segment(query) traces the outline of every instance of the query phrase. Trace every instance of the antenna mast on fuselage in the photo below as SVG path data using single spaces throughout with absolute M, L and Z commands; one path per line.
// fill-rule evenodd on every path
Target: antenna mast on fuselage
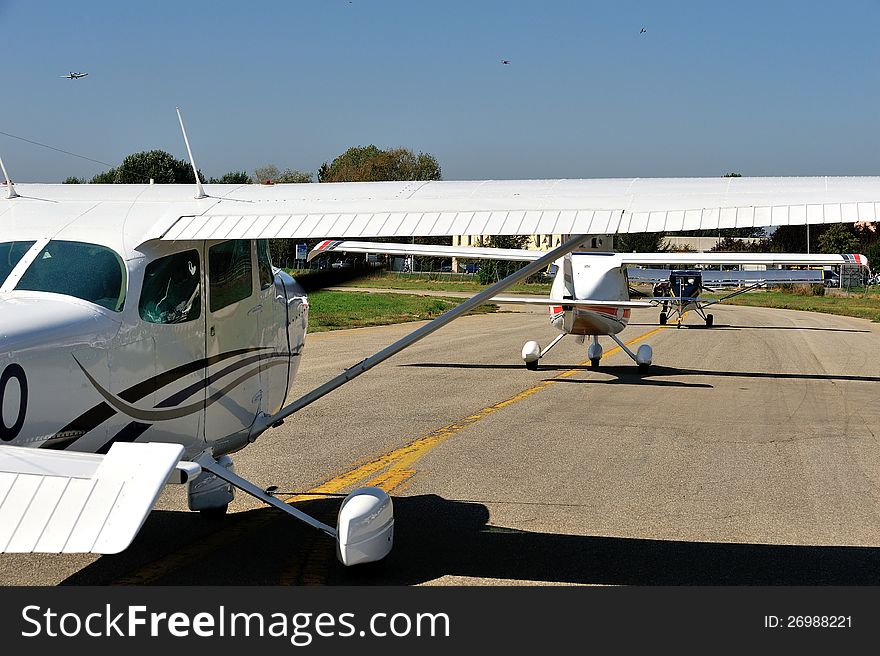
M 0 156 L 0 168 L 4 177 L 5 183 L 7 187 L 7 194 L 6 198 L 11 199 L 15 198 L 19 196 L 15 190 L 14 185 L 12 181 L 9 177 L 4 164 Z
M 196 199 L 206 198 L 207 194 L 205 193 L 198 175 L 198 171 L 190 146 L 179 107 L 177 107 L 176 110 L 188 154 L 195 178 L 197 189 Z

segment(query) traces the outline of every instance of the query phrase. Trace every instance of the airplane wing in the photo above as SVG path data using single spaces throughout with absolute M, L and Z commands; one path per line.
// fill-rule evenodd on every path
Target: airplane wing
M 823 271 L 819 269 L 768 269 L 766 270 L 724 271 L 712 270 L 701 270 L 703 284 L 710 286 L 735 285 L 750 285 L 763 282 L 769 285 L 780 284 L 811 284 L 823 282 Z M 628 267 L 627 274 L 630 282 L 655 284 L 669 280 L 671 269 Z
M 862 266 L 869 266 L 866 256 L 859 254 L 831 254 L 775 253 L 693 252 L 661 252 L 657 253 L 620 253 L 621 264 L 690 265 L 801 265 L 811 266 L 848 264 Z
M 564 299 L 544 297 L 516 296 L 494 296 L 486 302 L 492 303 L 507 304 L 530 304 L 552 306 L 578 307 L 582 308 L 597 307 L 623 308 L 627 309 L 652 307 L 656 304 L 646 301 L 618 301 L 583 299 Z
M 880 220 L 880 177 L 815 177 L 811 178 L 698 178 L 478 181 L 432 181 L 267 185 L 250 185 L 216 196 L 197 214 L 161 219 L 144 239 L 174 240 L 292 238 L 303 239 L 512 234 L 602 234 L 830 223 Z
M 118 553 L 127 547 L 139 530 L 169 477 L 180 463 L 184 450 L 181 445 L 153 443 L 115 443 L 106 455 L 43 450 L 23 447 L 0 446 L 0 552 Z M 190 473 L 195 474 L 199 468 L 193 464 Z
M 315 246 L 306 257 L 308 262 L 319 256 L 330 252 L 363 253 L 380 253 L 394 255 L 413 255 L 443 257 L 508 260 L 515 261 L 535 261 L 544 254 L 540 251 L 520 249 L 504 249 L 488 247 L 476 247 L 369 242 L 356 241 L 324 240 Z
M 763 283 L 767 285 L 796 284 L 814 284 L 824 282 L 823 269 L 769 269 L 762 271 L 723 271 L 707 270 L 702 272 L 702 279 L 704 286 L 718 286 L 751 285 L 758 283 Z

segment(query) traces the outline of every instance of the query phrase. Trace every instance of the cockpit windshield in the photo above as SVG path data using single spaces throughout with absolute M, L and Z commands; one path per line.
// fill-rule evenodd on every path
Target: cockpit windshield
M 53 240 L 44 247 L 27 269 L 15 289 L 58 293 L 85 300 L 116 312 L 122 311 L 126 293 L 126 269 L 122 258 L 109 248 L 98 245 L 71 241 Z
M 14 268 L 25 254 L 33 245 L 35 241 L 13 241 L 9 242 L 0 242 L 0 287 L 4 282 Z

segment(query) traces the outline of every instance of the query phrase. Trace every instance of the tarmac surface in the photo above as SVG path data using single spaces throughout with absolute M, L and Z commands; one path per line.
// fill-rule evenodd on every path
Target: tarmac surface
M 297 495 L 297 506 L 334 525 L 341 494 L 363 484 L 379 485 L 393 494 L 396 517 L 395 549 L 382 564 L 347 569 L 336 562 L 333 540 L 240 493 L 226 517 L 213 521 L 186 510 L 186 488 L 169 485 L 132 546 L 120 555 L 0 555 L 0 585 L 106 584 L 371 584 L 620 584 L 647 585 L 880 584 L 880 326 L 864 320 L 800 312 L 741 307 L 715 308 L 715 327 L 707 330 L 692 312 L 681 329 L 657 326 L 657 310 L 638 310 L 622 339 L 654 346 L 654 365 L 643 373 L 605 337 L 606 354 L 598 371 L 586 367 L 586 347 L 569 336 L 550 352 L 537 372 L 524 369 L 518 353 L 529 338 L 546 344 L 555 334 L 543 310 L 472 316 L 457 321 L 310 406 L 235 456 L 237 472 L 262 487 L 277 485 L 285 498 L 318 489 L 338 496 Z M 420 325 L 406 324 L 309 335 L 295 391 L 301 394 Z

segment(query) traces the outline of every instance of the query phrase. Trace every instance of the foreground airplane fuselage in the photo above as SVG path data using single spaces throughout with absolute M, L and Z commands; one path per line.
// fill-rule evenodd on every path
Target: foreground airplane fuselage
M 140 441 L 181 443 L 190 457 L 209 448 L 218 456 L 246 446 L 255 417 L 279 411 L 298 367 L 307 326 L 308 306 L 306 296 L 290 276 L 272 270 L 265 241 L 233 240 L 222 242 L 153 242 L 134 252 L 121 253 L 102 244 L 56 239 L 0 243 L 5 262 L 21 257 L 0 281 L 0 408 L 0 440 L 9 445 L 106 453 L 114 443 Z

